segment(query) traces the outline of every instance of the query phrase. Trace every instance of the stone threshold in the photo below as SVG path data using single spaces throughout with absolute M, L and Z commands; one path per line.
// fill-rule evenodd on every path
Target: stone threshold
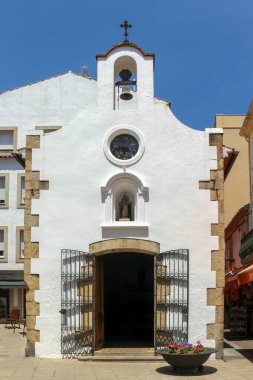
M 104 348 L 94 352 L 94 356 L 82 356 L 77 359 L 80 361 L 127 361 L 156 362 L 160 362 L 164 360 L 162 355 L 156 355 L 153 348 Z
M 162 356 L 150 356 L 146 355 L 144 356 L 132 354 L 133 355 L 109 355 L 101 356 L 103 355 L 95 356 L 82 356 L 78 357 L 78 361 L 91 362 L 142 362 L 164 362 L 164 360 Z

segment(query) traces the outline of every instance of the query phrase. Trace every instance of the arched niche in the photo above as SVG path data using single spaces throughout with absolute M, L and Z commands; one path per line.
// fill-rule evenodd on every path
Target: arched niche
M 113 212 L 115 221 L 120 221 L 120 220 L 122 216 L 122 206 L 123 198 L 127 198 L 128 207 L 127 205 L 128 213 L 129 222 L 130 221 L 135 221 L 136 217 L 136 207 L 137 199 L 136 188 L 134 184 L 130 181 L 126 181 L 122 180 L 124 181 L 119 181 L 115 186 L 113 190 L 114 196 L 115 197 L 114 204 L 114 208 Z
M 120 203 L 124 194 L 128 197 L 131 204 L 131 208 L 129 218 L 130 220 L 125 222 L 130 224 L 133 222 L 145 222 L 145 203 L 148 202 L 148 187 L 144 186 L 142 181 L 136 176 L 132 174 L 128 173 L 120 173 L 113 176 L 107 181 L 106 185 L 101 187 L 102 201 L 105 205 L 105 212 L 104 223 L 115 223 L 120 222 Z

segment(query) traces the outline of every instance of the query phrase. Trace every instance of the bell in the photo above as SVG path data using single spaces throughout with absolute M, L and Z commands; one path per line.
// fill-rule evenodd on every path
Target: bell
M 123 87 L 122 90 L 122 92 L 120 96 L 120 99 L 125 100 L 130 100 L 134 97 L 133 96 L 131 93 L 129 88 L 127 87 Z

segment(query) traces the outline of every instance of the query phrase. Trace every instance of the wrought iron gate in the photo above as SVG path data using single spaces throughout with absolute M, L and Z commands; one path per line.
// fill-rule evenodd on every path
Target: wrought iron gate
M 187 342 L 188 338 L 188 317 L 189 269 L 189 252 L 186 248 L 179 250 L 174 250 L 161 253 L 156 256 L 156 306 L 155 335 L 155 349 L 157 350 L 161 349 L 166 345 L 173 342 Z
M 61 250 L 61 275 L 62 279 L 61 302 L 61 348 L 62 354 L 66 357 L 76 357 L 83 354 L 89 354 L 93 353 L 93 315 L 94 293 L 93 289 L 94 261 L 93 256 L 85 252 L 69 250 Z

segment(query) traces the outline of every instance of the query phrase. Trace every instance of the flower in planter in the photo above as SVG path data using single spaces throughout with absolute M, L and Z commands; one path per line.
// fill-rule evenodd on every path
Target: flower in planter
M 200 341 L 197 341 L 197 344 L 195 345 L 192 344 L 187 342 L 181 343 L 175 343 L 171 344 L 166 347 L 165 348 L 165 352 L 168 353 L 185 354 L 198 353 L 207 351 L 205 347 L 204 348 Z

